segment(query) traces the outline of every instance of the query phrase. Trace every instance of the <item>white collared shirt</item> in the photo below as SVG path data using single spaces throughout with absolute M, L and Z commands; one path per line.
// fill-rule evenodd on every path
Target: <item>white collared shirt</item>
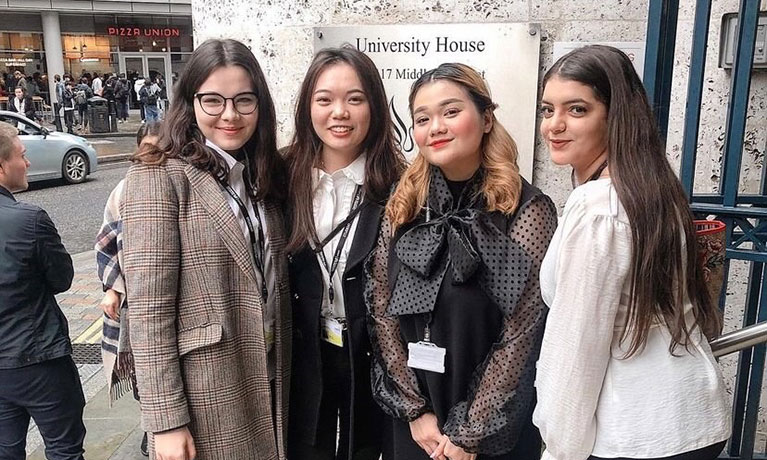
M 274 350 L 275 304 L 276 277 L 274 271 L 274 265 L 271 259 L 270 239 L 266 225 L 266 217 L 263 202 L 259 202 L 257 207 L 264 236 L 264 275 L 267 283 L 268 295 L 267 302 L 263 309 L 264 333 L 267 347 L 269 375 L 273 379 L 276 362 Z M 230 169 L 228 178 L 229 184 L 246 207 L 251 221 L 255 227 L 258 221 L 256 217 L 254 208 L 246 189 L 243 175 L 244 165 L 238 161 L 228 153 L 207 139 L 205 144 L 211 148 L 226 162 Z M 246 221 L 236 200 L 225 191 L 223 191 L 227 201 L 243 233 L 247 247 L 251 248 L 250 233 Z M 254 270 L 259 284 L 257 288 L 260 294 L 261 286 L 264 281 L 258 270 Z M 256 238 L 260 238 L 256 227 Z
M 313 184 L 313 211 L 315 227 L 319 241 L 323 240 L 342 222 L 346 219 L 352 209 L 352 204 L 357 186 L 363 186 L 365 177 L 366 154 L 362 153 L 351 164 L 330 174 L 318 168 L 313 168 L 312 172 Z M 328 268 L 324 265 L 321 255 L 317 255 L 323 278 L 324 288 L 321 315 L 327 318 L 345 318 L 345 311 L 342 278 L 346 265 L 349 252 L 353 242 L 359 215 L 353 219 L 347 238 L 339 258 L 338 266 L 330 282 Z M 343 232 L 338 232 L 332 240 L 324 246 L 323 251 L 328 264 L 332 264 L 334 254 Z M 331 305 L 327 286 L 332 282 L 334 293 L 334 300 Z

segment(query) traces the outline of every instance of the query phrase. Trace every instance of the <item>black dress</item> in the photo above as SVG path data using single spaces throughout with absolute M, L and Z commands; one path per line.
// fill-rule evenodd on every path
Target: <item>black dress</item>
M 382 236 L 390 233 L 388 220 L 384 222 L 378 246 L 367 266 L 369 279 L 367 297 L 374 354 L 374 396 L 385 411 L 394 417 L 391 443 L 384 444 L 384 458 L 388 460 L 428 459 L 428 455 L 412 440 L 408 423 L 427 411 L 434 413 L 442 430 L 454 444 L 479 455 L 478 459 L 538 459 L 540 455 L 540 437 L 531 420 L 535 397 L 534 374 L 547 311 L 541 299 L 538 278 L 539 266 L 556 226 L 556 209 L 549 198 L 525 181 L 517 211 L 511 216 L 486 211 L 480 188 L 483 178 L 482 170 L 464 186 L 446 181 L 440 170 L 432 166 L 428 205 L 429 211 L 399 229 L 390 241 Z M 407 364 L 407 344 L 423 341 L 428 323 L 431 342 L 446 349 L 445 372 L 439 373 L 410 368 Z

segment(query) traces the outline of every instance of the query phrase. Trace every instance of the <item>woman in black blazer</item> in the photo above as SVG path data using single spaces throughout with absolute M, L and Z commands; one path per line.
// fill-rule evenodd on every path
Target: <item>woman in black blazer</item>
M 29 119 L 34 121 L 37 118 L 32 97 L 28 95 L 25 89 L 21 87 L 15 87 L 15 96 L 9 100 L 8 107 L 8 111 L 20 113 Z
M 383 84 L 373 61 L 356 49 L 344 47 L 319 51 L 307 72 L 297 102 L 293 142 L 287 151 L 291 185 L 291 211 L 292 230 L 289 243 L 294 333 L 293 363 L 291 383 L 288 451 L 290 460 L 377 460 L 380 454 L 383 414 L 372 399 L 370 377 L 370 340 L 367 332 L 364 287 L 363 262 L 374 247 L 386 198 L 390 189 L 404 168 L 404 160 L 396 145 Z

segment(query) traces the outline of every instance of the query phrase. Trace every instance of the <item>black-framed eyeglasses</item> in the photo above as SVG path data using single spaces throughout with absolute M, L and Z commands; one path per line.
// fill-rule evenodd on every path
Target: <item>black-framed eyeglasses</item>
M 213 92 L 205 92 L 203 93 L 197 93 L 194 95 L 203 111 L 210 116 L 217 116 L 222 114 L 225 110 L 227 101 L 231 100 L 235 110 L 242 115 L 249 115 L 258 109 L 258 100 L 257 95 L 253 92 L 246 92 L 240 93 L 230 98 L 226 98 L 220 94 Z

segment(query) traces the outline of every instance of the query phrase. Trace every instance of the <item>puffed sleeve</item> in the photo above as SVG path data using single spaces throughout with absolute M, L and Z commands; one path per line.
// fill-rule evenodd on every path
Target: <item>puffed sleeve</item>
M 409 422 L 430 410 L 426 398 L 419 393 L 416 375 L 407 365 L 407 353 L 402 343 L 398 318 L 387 312 L 390 295 L 388 276 L 389 253 L 391 234 L 391 226 L 388 218 L 384 216 L 375 249 L 368 258 L 365 265 L 366 280 L 365 300 L 368 311 L 368 326 L 373 353 L 371 367 L 372 390 L 374 398 L 386 413 L 396 418 Z
M 181 373 L 176 334 L 177 293 L 180 265 L 179 208 L 178 197 L 166 169 L 160 166 L 133 165 L 127 174 L 123 199 L 120 209 L 123 220 L 124 270 L 128 297 L 130 301 L 130 337 L 134 355 L 137 381 L 141 394 L 142 420 L 145 431 L 160 432 L 186 425 L 190 420 Z
M 606 371 L 611 355 L 611 343 L 623 285 L 630 271 L 631 237 L 629 225 L 613 216 L 583 212 L 582 206 L 577 205 L 565 211 L 563 228 L 557 256 L 555 272 L 556 288 L 548 317 L 537 371 L 536 384 L 538 401 L 533 420 L 539 428 L 547 449 L 544 458 L 560 460 L 585 460 L 591 455 L 595 440 L 597 422 L 595 414 Z
M 546 308 L 541 298 L 538 273 L 540 265 L 557 224 L 556 208 L 546 195 L 540 194 L 525 204 L 509 229 L 509 237 L 520 246 L 532 262 L 522 294 L 513 310 L 505 315 L 501 334 L 483 363 L 475 371 L 466 399 L 452 407 L 443 429 L 452 442 L 467 451 L 487 455 L 499 455 L 510 452 L 514 447 L 525 424 L 529 422 L 534 400 L 535 363 L 537 359 L 546 315 Z

